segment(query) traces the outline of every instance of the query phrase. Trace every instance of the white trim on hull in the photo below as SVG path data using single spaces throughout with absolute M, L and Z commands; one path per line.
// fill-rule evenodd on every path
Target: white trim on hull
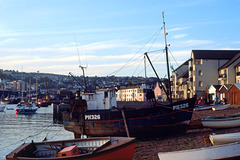
M 228 128 L 239 127 L 240 125 L 240 115 L 228 115 L 226 116 L 218 117 L 210 116 L 201 118 L 202 123 L 203 127 L 214 128 Z

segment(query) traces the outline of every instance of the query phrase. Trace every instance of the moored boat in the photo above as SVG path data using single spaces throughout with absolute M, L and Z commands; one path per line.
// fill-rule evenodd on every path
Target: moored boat
M 101 93 L 96 93 L 97 91 L 90 93 L 83 93 L 83 100 L 81 99 L 70 102 L 69 112 L 63 112 L 63 123 L 65 129 L 74 133 L 76 137 L 80 137 L 80 135 L 94 136 L 128 136 L 145 138 L 146 137 L 153 137 L 164 135 L 177 134 L 186 130 L 192 117 L 194 105 L 195 105 L 196 97 L 189 98 L 184 100 L 173 102 L 172 97 L 168 58 L 167 59 L 168 84 L 164 85 L 160 78 L 158 76 L 146 52 L 145 57 L 149 62 L 153 70 L 160 82 L 161 88 L 165 93 L 169 102 L 164 104 L 156 103 L 155 104 L 153 98 L 148 100 L 153 100 L 151 106 L 141 106 L 141 104 L 136 108 L 130 108 L 127 106 L 123 108 L 118 107 L 116 103 L 116 96 L 115 89 L 111 90 L 106 90 Z M 165 47 L 166 57 L 168 57 L 168 47 L 166 43 L 166 38 L 164 16 L 163 14 L 163 23 L 165 43 Z M 146 94 L 146 97 L 154 97 L 153 91 Z
M 6 156 L 6 160 L 35 160 L 39 159 L 50 160 L 59 160 L 57 159 L 66 160 L 78 160 L 82 159 L 87 160 L 105 160 L 103 159 L 112 160 L 132 160 L 134 155 L 135 145 L 134 138 L 120 137 L 102 137 L 100 138 L 79 139 L 65 140 L 57 141 L 41 142 L 37 142 L 27 143 L 23 144 Z
M 236 115 L 217 116 L 209 116 L 201 118 L 202 123 L 203 127 L 214 128 L 228 128 L 239 127 L 240 125 L 240 114 L 236 114 Z
M 209 136 L 210 142 L 211 140 L 212 145 L 219 145 L 231 143 L 240 141 L 240 132 L 237 132 L 235 133 L 219 134 L 212 134 Z
M 38 108 L 38 106 L 37 108 L 34 104 L 30 103 L 20 103 L 22 104 L 18 104 L 16 111 L 16 114 L 32 114 L 36 113 L 36 112 Z
M 159 152 L 158 155 L 159 159 L 162 160 L 205 160 L 216 160 L 235 159 L 239 159 L 240 157 L 240 142 L 234 142 L 236 143 L 231 143 L 223 145 L 211 146 L 212 147 L 201 148 L 188 150 L 169 152 Z
M 6 106 L 7 105 L 0 104 L 0 112 L 3 112 Z

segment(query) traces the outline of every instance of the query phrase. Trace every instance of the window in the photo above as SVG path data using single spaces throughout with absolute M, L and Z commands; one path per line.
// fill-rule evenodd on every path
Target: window
M 201 70 L 199 70 L 199 76 L 202 76 L 203 75 L 203 71 Z
M 195 65 L 201 65 L 202 63 L 202 59 L 196 59 L 195 61 Z
M 201 81 L 199 81 L 199 87 L 203 87 L 203 82 Z

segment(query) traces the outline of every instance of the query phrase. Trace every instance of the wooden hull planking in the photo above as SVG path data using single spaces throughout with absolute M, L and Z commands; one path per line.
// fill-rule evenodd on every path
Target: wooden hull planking
M 69 140 L 63 141 L 59 141 L 32 143 L 26 143 L 22 145 L 13 151 L 8 155 L 6 157 L 7 160 L 35 160 L 39 159 L 50 160 L 55 160 L 59 159 L 64 160 L 104 160 L 102 159 L 111 160 L 132 160 L 134 155 L 135 145 L 134 138 L 119 137 L 103 138 L 79 139 Z M 76 145 L 84 152 L 79 155 L 68 156 L 64 157 L 56 157 L 57 153 L 60 149 L 61 146 L 71 146 Z

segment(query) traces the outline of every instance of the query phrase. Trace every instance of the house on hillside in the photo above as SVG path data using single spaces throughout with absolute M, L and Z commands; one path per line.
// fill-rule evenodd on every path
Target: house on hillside
M 234 83 L 230 88 L 228 94 L 229 92 L 229 103 L 232 105 L 240 105 L 240 83 Z
M 157 82 L 156 84 L 156 88 L 155 86 L 154 92 L 156 100 L 161 100 L 163 97 L 162 98 L 163 92 L 159 85 L 159 82 Z
M 148 87 L 150 86 L 147 86 L 144 84 L 141 85 L 125 87 L 120 89 L 116 92 L 116 97 L 117 101 L 147 101 L 146 96 L 147 91 L 151 90 L 153 90 Z

